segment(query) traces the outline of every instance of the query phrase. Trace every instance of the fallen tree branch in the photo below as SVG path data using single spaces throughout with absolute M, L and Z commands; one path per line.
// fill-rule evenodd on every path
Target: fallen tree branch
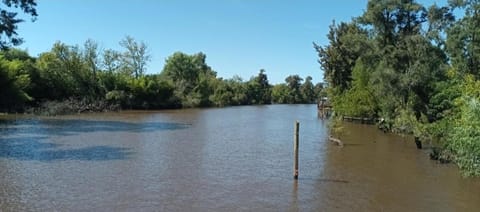
M 332 137 L 333 136 L 331 136 L 330 135 L 328 139 L 332 142 L 341 147 L 345 146 L 344 145 L 342 141 L 340 139 Z

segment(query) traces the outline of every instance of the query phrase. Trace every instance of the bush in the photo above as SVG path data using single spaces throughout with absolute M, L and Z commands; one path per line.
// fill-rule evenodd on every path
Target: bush
M 463 170 L 464 174 L 468 176 L 480 176 L 480 101 L 475 98 L 470 98 L 461 108 L 461 115 L 459 119 L 455 120 L 453 129 L 449 137 L 448 148 L 455 154 L 455 161 L 459 167 Z

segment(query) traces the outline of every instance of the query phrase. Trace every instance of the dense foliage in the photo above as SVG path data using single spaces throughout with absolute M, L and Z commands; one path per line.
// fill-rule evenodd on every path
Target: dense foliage
M 302 85 L 302 78 L 296 75 L 287 77 L 287 83 L 273 86 L 269 83 L 266 71 L 262 69 L 258 74 L 247 81 L 243 81 L 239 76 L 229 79 L 218 78 L 216 73 L 206 62 L 206 55 L 202 53 L 190 55 L 180 52 L 176 52 L 167 58 L 163 70 L 156 74 L 144 74 L 150 58 L 147 45 L 128 36 L 120 42 L 123 52 L 110 49 L 100 50 L 96 42 L 88 39 L 83 46 L 72 46 L 59 42 L 55 43 L 50 51 L 42 53 L 36 58 L 21 50 L 15 49 L 4 50 L 0 52 L 0 112 L 22 111 L 26 108 L 44 109 L 47 114 L 74 112 L 81 112 L 87 110 L 103 110 L 115 108 L 136 109 L 151 109 L 240 105 L 282 103 L 314 103 L 320 94 L 323 87 L 319 84 L 315 87 L 310 76 Z M 285 89 L 278 90 L 279 86 Z
M 414 0 L 370 0 L 363 14 L 347 23 L 332 24 L 328 35 L 329 43 L 325 46 L 313 45 L 319 56 L 319 62 L 324 72 L 324 78 L 328 85 L 327 93 L 334 107 L 335 113 L 340 116 L 373 117 L 383 119 L 382 128 L 400 133 L 411 134 L 425 141 L 432 142 L 443 148 L 442 156 L 452 158 L 469 175 L 480 175 L 479 103 L 480 99 L 480 29 L 478 25 L 480 18 L 480 2 L 468 0 L 449 1 L 449 5 L 441 7 L 434 5 L 427 8 Z M 465 13 L 457 20 L 453 14 Z

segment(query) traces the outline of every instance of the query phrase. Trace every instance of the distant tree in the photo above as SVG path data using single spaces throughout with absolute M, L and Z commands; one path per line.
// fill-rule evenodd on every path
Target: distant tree
M 271 87 L 268 81 L 268 78 L 266 74 L 264 69 L 261 69 L 256 77 L 251 78 L 251 79 L 248 83 L 248 90 L 249 102 L 252 104 L 270 104 L 271 102 Z
M 121 53 L 117 51 L 111 49 L 107 49 L 103 51 L 102 65 L 104 69 L 108 72 L 114 72 L 119 70 L 121 66 Z
M 305 82 L 301 85 L 300 92 L 302 93 L 304 102 L 302 103 L 313 103 L 316 101 L 316 97 L 314 89 L 314 86 L 312 82 L 312 78 L 311 76 L 307 76 L 305 79 Z
M 314 88 L 314 92 L 316 97 L 316 99 L 321 99 L 319 98 L 325 97 L 327 96 L 326 91 L 324 84 L 325 83 L 320 82 L 316 84 L 315 84 Z
M 248 104 L 247 87 L 246 83 L 244 82 L 243 82 L 242 78 L 238 76 L 234 76 L 232 79 L 228 80 L 227 81 L 230 86 L 232 89 L 233 95 L 231 104 L 234 105 L 244 105 Z
M 37 84 L 45 90 L 43 99 L 44 98 L 55 100 L 62 100 L 73 97 L 84 98 L 96 98 L 100 96 L 104 94 L 99 92 L 100 90 L 98 81 L 94 77 L 94 73 L 91 69 L 90 64 L 90 59 L 86 58 L 86 55 L 83 49 L 78 46 L 71 46 L 57 41 L 53 46 L 50 52 L 42 53 L 38 59 L 36 65 L 39 71 L 39 75 L 41 79 Z
M 269 83 L 267 75 L 265 74 L 265 70 L 263 69 L 261 69 L 257 77 L 256 76 L 256 81 L 260 86 L 260 92 L 259 97 L 260 95 L 260 99 L 259 103 L 262 104 L 270 104 L 271 102 L 271 86 Z
M 120 45 L 126 49 L 126 50 L 122 55 L 123 69 L 126 74 L 134 74 L 134 78 L 138 78 L 143 75 L 146 68 L 147 64 L 151 59 L 148 49 L 146 44 L 142 42 L 139 43 L 129 36 L 127 36 L 124 40 L 120 41 Z
M 173 81 L 175 88 L 175 93 L 178 98 L 180 98 L 184 107 L 209 106 L 210 104 L 210 97 L 214 92 L 214 85 L 216 81 L 216 72 L 211 69 L 211 67 L 206 64 L 206 55 L 202 53 L 198 53 L 193 55 L 189 55 L 181 52 L 177 52 L 167 58 L 161 75 Z
M 155 75 L 148 75 L 137 78 L 139 79 L 132 78 L 127 81 L 128 85 L 126 101 L 124 100 L 124 104 L 128 107 L 136 109 L 157 109 L 177 107 L 173 101 L 172 96 L 173 97 L 174 88 L 171 84 L 164 80 L 160 79 Z M 122 97 L 118 100 L 121 100 L 126 97 Z
M 4 8 L 12 8 L 10 7 L 20 8 L 23 12 L 32 17 L 32 21 L 35 21 L 37 14 L 36 8 L 37 5 L 35 0 L 2 0 L 0 4 L 0 48 L 3 49 L 10 47 L 12 45 L 19 45 L 23 42 L 22 38 L 18 37 L 17 30 L 19 23 L 23 22 L 23 19 L 17 17 L 18 13 L 16 12 L 8 11 Z
M 285 80 L 286 83 L 289 88 L 289 92 L 292 99 L 292 102 L 288 102 L 291 103 L 302 103 L 303 101 L 303 96 L 300 89 L 302 84 L 303 79 L 300 76 L 296 75 L 289 75 Z
M 221 107 L 233 104 L 234 92 L 231 86 L 231 83 L 227 80 L 219 80 L 219 81 L 214 91 L 213 95 L 209 96 L 212 102 L 215 106 L 219 106 Z
M 293 102 L 293 101 L 290 95 L 290 90 L 288 86 L 284 83 L 279 84 L 275 85 L 274 85 L 272 89 L 272 102 L 278 104 L 285 104 Z
M 97 73 L 100 67 L 101 60 L 100 55 L 101 54 L 99 50 L 98 45 L 94 40 L 88 39 L 84 44 L 84 54 L 83 52 L 84 59 L 88 68 L 92 74 L 93 76 L 93 80 L 97 80 Z

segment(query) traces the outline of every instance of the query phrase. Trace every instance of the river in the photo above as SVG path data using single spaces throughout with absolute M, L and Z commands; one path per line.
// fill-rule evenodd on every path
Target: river
M 219 108 L 152 111 L 129 111 L 85 114 L 54 117 L 42 117 L 19 115 L 0 116 L 0 211 L 480 211 L 480 180 L 476 178 L 463 178 L 455 166 L 440 164 L 428 158 L 428 149 L 417 150 L 412 140 L 391 134 L 384 134 L 373 126 L 345 123 L 345 129 L 347 133 L 342 139 L 345 143 L 343 149 L 327 141 L 327 121 L 317 118 L 316 105 L 270 105 Z M 300 166 L 298 181 L 293 180 L 293 131 L 295 119 L 300 122 Z

